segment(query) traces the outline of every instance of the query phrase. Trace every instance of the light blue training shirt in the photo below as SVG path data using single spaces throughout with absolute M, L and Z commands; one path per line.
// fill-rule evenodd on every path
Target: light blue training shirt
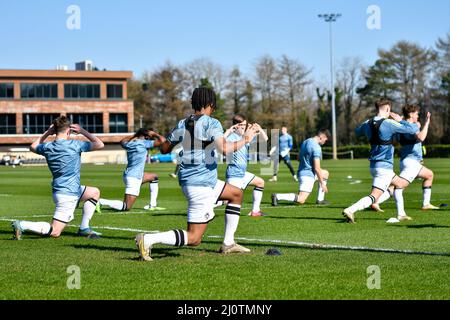
M 423 160 L 423 155 L 422 144 L 417 138 L 415 134 L 397 134 L 396 140 L 401 144 L 400 155 L 401 161 L 407 158 L 411 158 L 420 162 Z M 417 127 L 417 130 L 420 130 L 417 124 L 412 124 Z
M 284 134 L 279 136 L 279 154 L 280 154 L 286 149 L 292 149 L 293 145 L 293 140 L 292 136 L 288 134 Z
M 238 150 L 233 153 L 233 157 L 231 163 L 227 165 L 226 177 L 227 179 L 232 178 L 243 178 L 247 170 L 248 160 L 248 155 L 250 143 L 245 145 Z M 233 132 L 228 136 L 227 141 L 230 142 L 236 142 L 242 140 L 242 136 L 238 134 Z
M 379 128 L 379 139 L 386 141 L 392 140 L 395 135 L 400 133 L 407 134 L 416 134 L 418 131 L 418 127 L 408 122 L 403 120 L 399 122 L 389 119 L 385 119 L 381 124 Z M 392 144 L 385 145 L 371 145 L 370 157 L 369 158 L 371 168 L 376 168 L 393 169 L 394 159 L 394 148 Z M 370 123 L 371 119 L 369 119 L 355 129 L 356 136 L 361 136 L 365 135 L 370 140 L 372 136 L 372 131 Z M 383 118 L 375 116 L 374 121 L 381 121 Z
M 80 197 L 80 183 L 81 153 L 84 152 L 88 152 L 92 150 L 92 143 L 83 141 L 59 139 L 51 142 L 39 144 L 35 151 L 46 158 L 48 166 L 53 176 L 52 187 L 52 192 L 55 193 Z
M 154 148 L 154 141 L 150 140 L 136 139 L 122 144 L 122 148 L 126 150 L 127 154 L 127 158 L 128 164 L 126 169 L 123 175 L 126 177 L 130 177 L 138 179 L 142 179 L 144 174 L 145 164 L 148 152 L 148 149 Z
M 314 159 L 322 159 L 322 150 L 320 145 L 316 142 L 314 138 L 306 139 L 302 144 L 300 148 L 300 162 L 298 170 L 298 176 L 306 176 L 315 177 L 314 164 Z
M 180 186 L 201 186 L 214 188 L 217 182 L 217 160 L 215 156 L 215 148 L 213 142 L 223 136 L 223 130 L 222 126 L 218 120 L 205 115 L 197 116 L 193 115 L 185 119 L 181 120 L 166 139 L 173 145 L 177 145 L 180 141 L 183 148 L 179 155 L 180 164 L 179 179 Z

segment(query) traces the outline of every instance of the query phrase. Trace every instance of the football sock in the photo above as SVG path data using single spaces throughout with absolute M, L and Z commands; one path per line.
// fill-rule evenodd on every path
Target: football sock
M 396 203 L 398 216 L 406 216 L 406 213 L 404 209 L 404 208 L 403 189 L 397 189 L 397 187 L 394 191 L 394 196 Z
M 252 212 L 259 212 L 261 211 L 260 206 L 262 200 L 264 188 L 255 187 L 253 191 L 253 207 Z
M 161 244 L 173 246 L 178 246 L 180 247 L 188 245 L 188 236 L 186 230 L 173 230 L 154 234 L 144 234 L 144 245 L 147 249 L 155 244 Z
M 384 192 L 376 202 L 379 204 L 380 204 L 388 200 L 391 196 L 390 192 L 388 191 L 390 190 L 388 190 Z M 394 189 L 394 193 L 395 195 L 395 191 Z
M 96 206 L 97 204 L 97 200 L 91 198 L 86 201 L 85 202 L 83 206 L 83 213 L 82 220 L 80 225 L 80 229 L 85 229 L 89 228 L 89 223 L 95 211 Z
M 430 204 L 431 198 L 431 187 L 423 187 L 423 207 L 424 207 Z
M 285 201 L 296 202 L 297 195 L 292 193 L 288 194 L 276 194 L 276 196 L 277 200 Z
M 26 231 L 45 236 L 48 236 L 51 231 L 51 226 L 49 223 L 45 222 L 36 222 L 24 221 L 20 221 L 19 224 L 23 231 L 26 232 Z
M 317 201 L 323 201 L 325 198 L 325 193 L 322 188 L 320 184 L 319 185 L 318 192 Z M 324 180 L 323 182 L 326 186 L 327 184 L 327 180 Z
M 223 243 L 228 246 L 233 244 L 235 243 L 234 239 L 234 235 L 237 229 L 239 221 L 240 215 L 241 206 L 237 204 L 228 204 L 225 210 L 225 226 L 224 239 Z
M 352 213 L 363 210 L 370 207 L 375 201 L 375 196 L 374 198 L 371 194 L 370 196 L 367 196 L 361 199 L 357 202 L 348 208 L 347 209 Z
M 159 188 L 159 180 L 157 179 L 149 183 L 150 193 L 150 206 L 152 207 L 156 207 L 157 205 L 157 199 Z
M 126 203 L 122 201 L 118 200 L 114 200 L 100 199 L 99 202 L 102 206 L 109 206 L 109 207 L 119 211 L 125 211 L 126 209 Z

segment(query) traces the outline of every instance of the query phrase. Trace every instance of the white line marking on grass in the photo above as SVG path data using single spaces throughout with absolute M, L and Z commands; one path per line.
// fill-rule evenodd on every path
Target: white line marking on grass
M 329 250 L 341 250 L 360 251 L 384 253 L 392 253 L 416 255 L 446 256 L 450 257 L 450 252 L 434 252 L 422 251 L 406 250 L 387 248 L 375 248 L 355 246 L 350 246 L 327 244 L 321 244 L 293 241 L 270 239 L 264 239 L 240 237 L 235 237 L 236 240 L 248 242 L 256 242 L 266 244 L 270 244 L 289 245 L 303 248 Z M 161 231 L 155 230 L 145 230 L 139 229 L 104 226 L 92 226 L 93 229 L 100 229 L 131 232 L 146 233 L 158 233 Z M 210 235 L 205 238 L 216 239 L 222 239 L 224 236 L 214 235 Z M 0 221 L 14 221 L 14 219 L 0 219 Z M 73 227 L 78 228 L 78 225 L 68 225 L 68 227 Z
M 53 217 L 53 215 L 24 215 L 22 216 L 15 216 L 12 218 L 34 218 L 49 217 Z
M 0 197 L 12 197 L 12 195 L 10 194 L 0 194 Z
M 161 231 L 155 230 L 151 230 L 153 231 L 139 229 L 131 228 L 114 227 L 108 226 L 91 226 L 91 228 L 96 229 L 101 229 L 119 231 L 137 232 L 140 233 L 158 233 Z M 18 219 L 4 218 L 0 218 L 0 221 L 12 222 L 17 220 Z M 79 228 L 79 225 L 74 225 L 70 224 L 66 226 L 69 227 Z

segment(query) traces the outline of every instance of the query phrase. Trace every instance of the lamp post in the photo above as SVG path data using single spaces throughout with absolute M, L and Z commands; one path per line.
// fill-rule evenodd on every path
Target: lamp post
M 331 88 L 330 88 L 332 96 L 332 137 L 333 159 L 337 160 L 337 148 L 336 125 L 336 118 L 335 101 L 334 78 L 333 54 L 333 50 L 332 27 L 332 23 L 337 21 L 338 18 L 342 16 L 340 13 L 333 13 L 331 14 L 319 14 L 318 17 L 324 19 L 325 22 L 329 23 L 329 27 L 330 49 L 330 67 L 331 79 L 330 84 Z

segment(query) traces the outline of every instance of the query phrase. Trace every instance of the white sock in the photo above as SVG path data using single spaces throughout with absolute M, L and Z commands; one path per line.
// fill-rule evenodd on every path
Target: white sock
M 83 208 L 83 213 L 82 220 L 80 225 L 80 229 L 85 229 L 89 228 L 89 223 L 94 213 L 96 207 L 97 201 L 94 199 L 89 199 L 84 203 Z
M 119 211 L 125 211 L 126 207 L 126 204 L 122 201 L 118 200 L 114 200 L 100 199 L 99 202 L 102 206 L 109 206 L 109 207 Z
M 388 190 L 384 192 L 377 201 L 378 204 L 381 204 L 386 201 L 391 197 L 390 193 Z M 394 189 L 394 193 L 395 195 L 395 191 Z
M 367 196 L 361 199 L 357 202 L 348 208 L 346 209 L 348 210 L 352 213 L 354 213 L 358 211 L 361 211 L 369 207 L 375 202 L 375 198 L 374 197 L 370 195 L 371 196 Z
M 155 181 L 150 182 L 149 186 L 150 190 L 150 206 L 152 207 L 156 207 L 157 205 L 157 199 L 159 188 L 159 183 L 158 185 L 159 180 L 153 180 Z
M 431 199 L 431 187 L 424 187 L 423 190 L 423 207 L 430 205 Z
M 49 223 L 45 222 L 36 222 L 24 221 L 20 221 L 19 224 L 23 231 L 27 231 L 35 233 L 41 235 L 48 235 L 52 226 Z
M 255 187 L 253 191 L 253 207 L 252 212 L 259 212 L 261 211 L 260 206 L 262 200 L 264 188 Z
M 182 230 L 173 230 L 154 234 L 144 234 L 144 245 L 147 249 L 155 244 L 161 244 L 175 246 L 184 246 L 188 245 L 188 236 L 186 231 Z
M 325 198 L 325 193 L 322 188 L 320 183 L 319 185 L 318 192 L 317 201 L 323 201 Z M 325 180 L 323 181 L 326 186 L 327 184 L 327 180 Z
M 236 204 L 228 204 L 225 211 L 225 228 L 224 239 L 223 244 L 228 246 L 233 244 L 235 243 L 234 236 L 237 229 L 240 217 L 240 212 L 241 206 Z
M 394 192 L 394 196 L 396 203 L 398 216 L 406 216 L 406 213 L 404 209 L 404 202 L 403 193 L 403 189 L 395 189 Z
M 293 202 L 296 202 L 296 199 L 297 195 L 292 193 L 290 194 L 276 194 L 276 196 L 277 200 L 281 200 Z

